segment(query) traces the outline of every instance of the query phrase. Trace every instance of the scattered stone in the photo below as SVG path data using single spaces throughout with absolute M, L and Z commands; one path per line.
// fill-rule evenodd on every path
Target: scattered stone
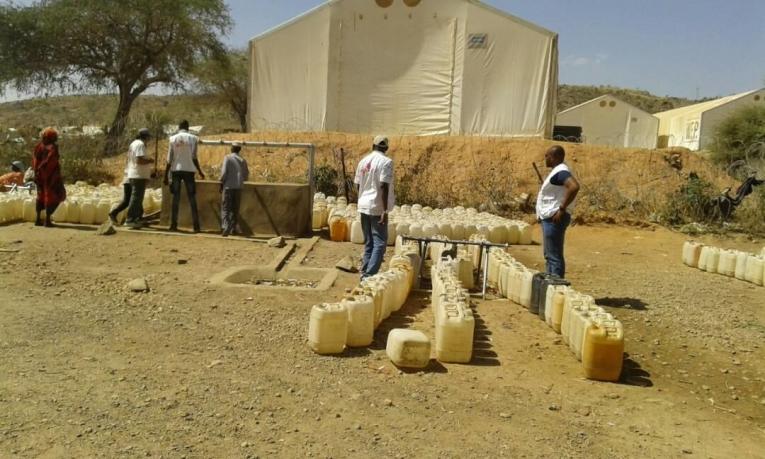
M 108 220 L 102 224 L 96 231 L 96 235 L 105 236 L 113 235 L 117 232 L 111 220 Z
M 502 412 L 502 413 L 499 414 L 500 417 L 506 419 L 510 419 L 512 417 L 511 414 Z
M 268 247 L 275 248 L 281 248 L 285 246 L 287 244 L 282 236 L 278 236 L 278 237 L 273 238 L 268 241 Z
M 143 278 L 139 278 L 133 280 L 128 283 L 128 287 L 131 291 L 136 292 L 149 292 L 149 287 L 147 281 Z
M 356 265 L 357 265 L 356 260 L 351 256 L 347 256 L 342 259 L 338 261 L 335 267 L 340 270 L 345 272 L 352 273 L 358 273 L 359 271 Z
M 393 401 L 389 399 L 385 399 L 383 402 L 383 405 L 386 406 L 393 406 Z
M 188 263 L 188 260 L 186 259 L 178 259 L 177 262 L 178 265 L 184 265 Z
M 551 411 L 560 411 L 561 409 L 562 408 L 558 405 L 556 404 L 552 404 L 547 408 Z
M 693 454 L 693 451 L 690 449 L 689 449 L 685 448 L 687 449 L 682 449 L 682 453 L 684 454 L 688 454 L 689 455 Z
M 208 366 L 207 364 L 207 368 L 212 368 L 219 365 L 223 364 L 223 361 L 221 360 L 213 360 Z

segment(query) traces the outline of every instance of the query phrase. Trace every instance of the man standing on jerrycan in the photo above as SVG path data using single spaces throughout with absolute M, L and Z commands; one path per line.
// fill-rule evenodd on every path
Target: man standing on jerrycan
M 164 177 L 164 184 L 168 185 L 168 175 L 172 173 L 172 181 L 169 186 L 172 194 L 171 223 L 169 231 L 177 231 L 178 215 L 182 184 L 185 185 L 193 222 L 193 229 L 196 234 L 200 231 L 200 223 L 196 199 L 196 188 L 195 175 L 197 171 L 203 181 L 205 176 L 200 167 L 197 157 L 198 138 L 189 132 L 189 121 L 183 120 L 179 125 L 179 132 L 170 138 L 167 162 Z
M 393 162 L 386 154 L 389 148 L 389 142 L 386 136 L 378 136 L 374 139 L 372 152 L 366 156 L 359 162 L 356 172 L 354 181 L 358 186 L 358 210 L 360 214 L 364 240 L 364 251 L 362 260 L 361 275 L 362 280 L 378 273 L 384 257 L 387 246 L 388 232 L 388 214 L 393 208 L 395 200 L 394 195 L 394 171 Z
M 545 165 L 553 169 L 543 183 L 539 192 L 536 205 L 536 215 L 542 226 L 544 255 L 546 262 L 546 272 L 565 279 L 564 239 L 566 230 L 570 223 L 575 200 L 580 188 L 579 184 L 572 174 L 568 166 L 564 163 L 565 151 L 561 146 L 556 145 L 548 149 L 545 154 Z

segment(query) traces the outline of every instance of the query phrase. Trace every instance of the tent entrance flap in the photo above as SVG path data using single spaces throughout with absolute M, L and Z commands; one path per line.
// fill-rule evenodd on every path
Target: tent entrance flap
M 384 132 L 391 134 L 423 134 L 427 135 L 450 134 L 452 113 L 456 23 L 455 19 L 434 18 L 418 23 L 396 24 L 404 18 L 391 18 L 383 21 L 366 20 L 342 25 L 341 51 L 342 60 L 338 68 L 339 72 L 336 113 L 339 131 L 363 133 Z

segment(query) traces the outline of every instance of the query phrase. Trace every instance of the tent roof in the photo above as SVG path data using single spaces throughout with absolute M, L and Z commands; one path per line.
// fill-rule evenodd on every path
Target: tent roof
M 654 114 L 654 116 L 661 118 L 669 118 L 684 113 L 697 112 L 702 113 L 726 104 L 759 91 L 758 89 L 728 96 L 688 106 L 678 108 Z
M 486 4 L 479 0 L 461 0 L 461 1 L 475 5 L 527 27 L 532 29 L 538 32 L 555 38 L 558 34 L 521 18 L 494 7 Z M 293 18 L 262 33 L 250 39 L 250 42 L 259 40 L 289 26 L 334 4 L 340 3 L 347 0 L 326 0 L 325 2 L 305 12 L 298 15 Z
M 649 116 L 654 116 L 644 110 L 643 110 L 638 107 L 628 103 L 610 94 L 603 95 L 569 108 L 558 113 L 558 115 L 561 115 L 599 101 L 605 99 L 613 99 L 623 104 L 631 107 L 636 110 Z

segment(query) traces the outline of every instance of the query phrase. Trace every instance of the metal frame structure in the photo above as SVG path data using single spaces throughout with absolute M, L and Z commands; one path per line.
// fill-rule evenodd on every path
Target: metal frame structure
M 463 245 L 480 246 L 481 250 L 479 258 L 479 266 L 483 265 L 483 271 L 482 290 L 481 295 L 484 300 L 486 297 L 487 284 L 489 264 L 488 266 L 489 253 L 492 248 L 509 248 L 510 244 L 497 244 L 483 241 L 479 242 L 474 241 L 450 240 L 406 236 L 402 236 L 402 241 L 414 241 L 418 243 L 420 258 L 424 261 L 429 243 L 441 243 L 457 245 Z M 418 274 L 419 279 L 423 278 L 421 270 Z
M 316 146 L 311 143 L 300 143 L 257 141 L 239 141 L 217 140 L 200 140 L 198 144 L 210 146 L 216 146 L 231 145 L 235 143 L 240 143 L 243 147 L 268 148 L 291 148 L 304 149 L 308 150 L 309 158 L 309 164 L 308 177 L 310 192 L 310 206 L 308 210 L 309 216 L 312 213 L 315 193 L 315 160 Z

